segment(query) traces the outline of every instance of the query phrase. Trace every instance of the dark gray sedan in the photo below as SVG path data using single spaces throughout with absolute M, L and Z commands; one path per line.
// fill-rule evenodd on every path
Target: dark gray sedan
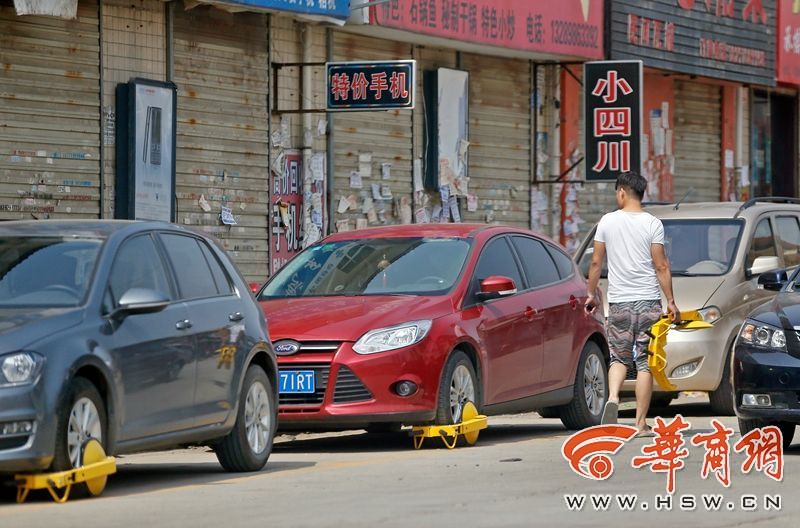
M 221 248 L 204 236 L 171 224 L 118 221 L 34 221 L 0 223 L 0 475 L 14 472 L 67 469 L 81 465 L 82 446 L 90 438 L 99 439 L 110 455 L 196 444 L 211 446 L 227 471 L 255 471 L 262 468 L 270 455 L 276 426 L 276 365 L 263 315 L 241 276 Z

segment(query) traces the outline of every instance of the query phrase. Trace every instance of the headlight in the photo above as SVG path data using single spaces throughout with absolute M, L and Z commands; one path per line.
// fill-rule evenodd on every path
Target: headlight
M 708 307 L 698 310 L 699 315 L 702 317 L 705 322 L 712 324 L 718 320 L 722 317 L 721 311 L 718 307 L 714 306 L 708 306 Z
M 357 341 L 353 347 L 354 351 L 360 354 L 371 354 L 388 351 L 412 345 L 419 342 L 426 336 L 432 325 L 432 321 L 428 320 L 415 321 L 387 328 L 373 330 L 365 334 Z
M 24 384 L 33 382 L 40 371 L 43 363 L 43 358 L 35 354 L 28 352 L 21 352 L 0 358 L 0 372 L 2 372 L 2 376 L 0 376 L 0 386 L 15 385 Z
M 739 337 L 744 343 L 758 347 L 786 352 L 786 337 L 783 330 L 767 325 L 753 321 L 746 321 L 742 326 Z

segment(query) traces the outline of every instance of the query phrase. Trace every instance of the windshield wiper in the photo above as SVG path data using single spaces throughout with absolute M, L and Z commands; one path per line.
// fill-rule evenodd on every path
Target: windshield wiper
M 688 272 L 689 271 L 683 270 L 671 270 L 671 274 L 674 276 L 691 277 L 697 276 L 696 275 L 696 274 Z

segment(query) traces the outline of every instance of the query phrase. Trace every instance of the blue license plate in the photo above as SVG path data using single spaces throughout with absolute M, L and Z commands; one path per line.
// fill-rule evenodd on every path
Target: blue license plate
M 282 370 L 280 372 L 279 393 L 315 393 L 315 376 L 313 370 L 306 371 Z

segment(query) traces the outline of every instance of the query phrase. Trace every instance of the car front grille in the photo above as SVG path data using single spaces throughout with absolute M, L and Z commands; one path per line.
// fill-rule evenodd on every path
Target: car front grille
M 637 370 L 635 364 L 632 366 L 628 366 L 627 369 L 626 380 L 636 380 L 637 376 Z
M 351 403 L 369 400 L 374 397 L 362 382 L 350 369 L 345 366 L 341 366 L 338 371 L 333 400 L 335 404 Z
M 335 353 L 341 345 L 341 342 L 335 341 L 308 341 L 298 342 L 291 340 L 278 340 L 273 342 L 273 346 L 283 342 L 291 342 L 299 344 L 299 349 L 292 354 L 286 354 L 289 355 L 294 355 L 308 353 Z M 279 356 L 283 354 L 275 353 Z
M 293 363 L 278 367 L 280 371 L 297 370 L 313 370 L 315 374 L 315 393 L 283 393 L 279 394 L 279 406 L 292 405 L 321 405 L 323 401 L 329 377 L 330 365 L 325 363 L 306 364 L 302 363 Z

